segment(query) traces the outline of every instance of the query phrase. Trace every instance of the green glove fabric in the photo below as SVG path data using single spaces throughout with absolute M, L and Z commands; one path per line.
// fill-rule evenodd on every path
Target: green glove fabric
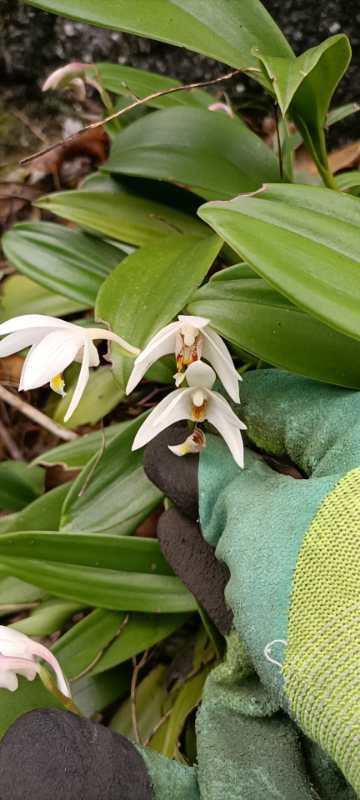
M 256 454 L 247 450 L 244 471 L 238 469 L 219 437 L 209 437 L 208 446 L 200 457 L 199 480 L 200 523 L 206 540 L 216 547 L 216 556 L 227 564 L 231 575 L 225 597 L 234 614 L 234 623 L 263 686 L 268 689 L 273 704 L 279 704 L 296 722 L 303 733 L 319 746 L 317 762 L 321 761 L 321 750 L 334 761 L 356 793 L 360 793 L 360 703 L 359 698 L 360 610 L 360 393 L 319 384 L 278 370 L 261 370 L 247 374 L 243 385 L 241 414 L 248 427 L 249 438 L 259 449 L 277 456 L 287 455 L 308 479 L 300 480 L 275 472 Z M 340 782 L 334 798 L 355 796 Z M 202 760 L 211 762 L 210 748 L 207 757 L 202 752 Z M 284 794 L 263 794 L 267 796 L 288 797 Z M 199 732 L 205 729 L 199 717 Z

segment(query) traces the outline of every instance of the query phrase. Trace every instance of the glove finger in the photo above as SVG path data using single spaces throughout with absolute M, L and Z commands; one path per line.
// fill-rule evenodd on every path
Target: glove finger
M 335 472 L 345 472 L 359 465 L 360 439 L 360 392 L 318 383 L 280 370 L 271 369 L 254 371 L 244 376 L 241 395 L 241 416 L 248 428 L 247 433 L 250 440 L 259 448 L 273 455 L 285 455 L 308 476 L 313 475 L 318 476 Z
M 181 423 L 167 428 L 149 443 L 145 448 L 144 465 L 145 471 L 150 480 L 168 497 L 172 500 L 181 511 L 193 520 L 198 520 L 198 475 L 199 455 L 191 454 L 184 457 L 178 457 L 169 450 L 169 445 L 175 445 L 183 442 L 189 433 L 187 426 Z
M 0 746 L 0 797 L 10 800 L 72 800 L 85 797 L 89 800 L 148 800 L 154 799 L 147 767 L 139 752 L 127 738 L 89 720 L 78 717 L 69 712 L 47 709 L 29 712 L 17 720 L 7 732 Z
M 206 543 L 197 524 L 173 507 L 161 516 L 158 525 L 158 536 L 162 552 L 174 571 L 205 609 L 219 630 L 223 634 L 228 633 L 232 625 L 233 614 L 225 603 L 224 592 L 230 576 L 229 571 L 225 564 L 216 559 L 213 547 Z

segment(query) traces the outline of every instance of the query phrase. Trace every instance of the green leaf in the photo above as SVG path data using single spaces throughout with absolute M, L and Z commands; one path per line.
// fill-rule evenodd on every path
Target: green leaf
M 205 277 L 220 249 L 222 242 L 218 237 L 210 236 L 203 240 L 197 240 L 187 237 L 172 236 L 158 245 L 143 249 L 129 256 L 107 279 L 100 290 L 96 306 L 96 314 L 98 318 L 108 322 L 114 331 L 136 346 L 142 347 L 153 334 L 172 319 L 182 309 L 194 290 Z M 113 366 L 118 383 L 125 388 L 133 363 L 133 359 L 125 358 L 113 350 Z
M 141 451 L 131 452 L 133 438 L 147 415 L 143 415 L 127 423 L 109 445 L 100 458 L 96 454 L 73 484 L 63 506 L 62 526 L 65 530 L 104 531 L 125 534 L 132 533 L 138 526 L 161 501 L 162 494 L 146 477 L 142 467 L 143 456 Z
M 326 121 L 326 125 L 329 127 L 345 119 L 360 110 L 360 104 L 353 102 L 335 108 L 328 113 Z
M 68 620 L 83 607 L 78 604 L 56 598 L 44 599 L 35 610 L 29 616 L 24 619 L 12 624 L 12 627 L 30 636 L 48 636 L 61 629 Z
M 213 279 L 195 294 L 187 308 L 187 313 L 208 317 L 216 330 L 237 348 L 252 354 L 265 362 L 317 380 L 360 389 L 360 343 L 335 331 L 295 306 L 260 278 L 237 278 L 238 271 L 248 269 L 242 266 L 223 271 L 232 273 L 234 279 L 220 280 L 222 273 L 216 275 L 217 280 Z
M 41 494 L 44 488 L 44 472 L 41 468 L 30 466 L 21 462 L 9 461 L 5 461 L 0 464 L 0 509 L 9 511 L 22 509 L 25 506 L 30 503 Z
M 180 81 L 156 73 L 117 64 L 111 64 L 106 63 L 97 63 L 94 72 L 98 74 L 102 84 L 107 90 L 129 98 L 131 102 L 136 98 L 144 98 L 154 93 L 176 87 L 181 85 Z M 148 105 L 157 108 L 165 108 L 180 105 L 201 106 L 207 108 L 214 100 L 213 96 L 204 91 L 198 90 L 176 92 L 166 96 L 155 98 L 149 101 Z
M 147 115 L 130 125 L 114 137 L 110 158 L 102 168 L 110 172 L 164 180 L 187 187 L 206 199 L 228 199 L 241 192 L 249 192 L 258 189 L 264 181 L 274 182 L 280 179 L 278 160 L 268 146 L 257 136 L 249 130 L 239 117 L 232 118 L 222 113 L 216 113 L 199 108 L 188 107 L 167 109 Z
M 29 608 L 38 603 L 44 597 L 44 592 L 37 587 L 22 581 L 16 578 L 7 575 L 6 571 L 2 570 L 0 564 L 0 615 L 2 616 Z
M 59 528 L 63 503 L 70 489 L 70 483 L 64 483 L 39 497 L 36 499 L 10 519 L 6 528 L 6 532 L 37 530 L 56 530 Z
M 0 689 L 0 703 L 1 707 L 0 724 L 0 737 L 2 737 L 17 718 L 32 710 L 47 708 L 63 708 L 59 701 L 49 692 L 44 687 L 39 678 L 32 682 L 27 681 L 24 677 L 19 679 L 19 688 L 14 692 L 10 692 L 5 689 Z
M 50 396 L 47 411 L 54 420 L 66 428 L 73 428 L 86 424 L 95 424 L 116 407 L 124 397 L 124 393 L 114 377 L 111 367 L 104 366 L 90 372 L 89 380 L 85 391 L 74 413 L 68 421 L 64 423 L 64 417 L 69 406 L 74 392 L 80 370 L 80 366 L 74 364 L 71 368 L 71 377 L 68 384 L 69 370 L 66 374 L 66 395 L 60 399 Z
M 33 582 L 50 593 L 82 604 L 122 611 L 140 611 L 146 613 L 179 613 L 196 610 L 195 600 L 179 579 L 168 575 L 168 566 L 162 557 L 157 542 L 126 537 L 108 537 L 104 535 L 68 534 L 33 532 L 0 536 L 0 563 L 2 570 L 23 580 Z M 134 566 L 138 569 L 146 571 L 133 571 Z
M 111 425 L 103 429 L 81 436 L 74 440 L 60 445 L 41 454 L 32 462 L 34 465 L 39 464 L 45 466 L 61 465 L 66 469 L 71 470 L 81 468 L 86 465 L 89 460 L 99 452 L 105 438 L 105 447 L 119 434 L 128 423 L 126 422 L 119 422 Z
M 76 4 L 70 0 L 31 0 L 31 4 L 51 12 L 103 27 L 107 27 L 159 40 L 191 49 L 236 67 L 254 66 L 256 62 L 251 50 L 255 45 L 270 54 L 287 56 L 293 52 L 282 33 L 263 6 L 258 0 L 227 0 L 225 13 L 223 0 L 152 0 L 151 4 L 146 0 L 119 0 L 115 3 L 110 0 L 100 3 L 96 0 L 77 0 Z
M 3 534 L 0 538 L 1 563 L 3 557 L 12 557 L 23 560 L 32 559 L 39 561 L 55 563 L 69 563 L 73 565 L 110 570 L 120 570 L 131 573 L 141 573 L 153 575 L 169 576 L 173 574 L 171 568 L 161 552 L 159 542 L 155 539 L 136 537 L 118 537 L 114 535 L 77 533 L 67 533 L 37 530 L 30 532 L 17 532 L 9 534 Z
M 295 304 L 334 329 L 355 338 L 360 339 L 360 320 L 358 299 L 360 295 L 360 259 L 359 244 L 360 204 L 357 198 L 324 188 L 296 185 L 274 185 L 265 187 L 257 195 L 240 197 L 229 203 L 211 203 L 202 207 L 199 213 L 250 265 L 255 271 Z
M 4 321 L 12 317 L 25 314 L 43 314 L 63 317 L 84 309 L 86 305 L 77 303 L 64 297 L 54 293 L 35 283 L 27 277 L 20 275 L 12 275 L 3 282 L 1 286 L 0 305 L 0 322 Z
M 124 696 L 129 691 L 130 685 L 130 673 L 126 665 L 122 667 L 94 677 L 87 675 L 72 684 L 71 689 L 74 702 L 84 716 L 91 717 Z
M 179 740 L 187 718 L 192 711 L 197 707 L 201 700 L 204 685 L 207 677 L 212 667 L 206 664 L 197 674 L 187 680 L 180 690 L 177 696 L 165 729 L 163 733 L 160 751 L 164 755 L 172 759 L 176 754 Z M 148 746 L 158 749 L 156 745 L 157 738 L 156 734 L 150 742 Z
M 126 615 L 101 609 L 96 609 L 66 632 L 55 644 L 52 649 L 68 678 L 74 680 L 76 676 L 88 669 L 98 660 L 104 650 L 120 631 Z
M 348 191 L 355 195 L 360 195 L 360 170 L 354 170 L 352 171 L 346 172 L 336 176 L 336 182 L 340 190 L 344 191 Z
M 266 75 L 272 83 L 275 94 L 283 115 L 289 110 L 297 126 L 321 173 L 328 172 L 328 165 L 324 134 L 324 129 L 329 106 L 336 87 L 346 70 L 351 58 L 351 49 L 349 41 L 345 35 L 340 34 L 327 39 L 319 45 L 305 52 L 295 60 L 291 58 L 273 57 L 265 52 L 256 52 L 264 67 Z
M 124 256 L 120 250 L 94 237 L 79 231 L 72 230 L 57 224 L 42 222 L 40 223 L 25 223 L 16 225 L 3 236 L 2 243 L 5 256 L 19 271 L 51 291 L 56 292 L 82 305 L 93 306 L 99 289 L 105 278 Z
M 206 228 L 199 221 L 184 213 L 163 204 L 129 194 L 98 191 L 84 191 L 79 190 L 48 195 L 36 202 L 39 207 L 59 216 L 76 223 L 85 228 L 116 240 L 127 242 L 134 245 L 144 246 L 175 232 L 202 237 L 207 234 Z
M 167 613 L 155 614 L 131 613 L 128 622 L 114 642 L 109 646 L 91 671 L 92 676 L 99 673 L 125 661 L 157 644 L 183 625 L 189 618 L 189 614 L 171 614 Z

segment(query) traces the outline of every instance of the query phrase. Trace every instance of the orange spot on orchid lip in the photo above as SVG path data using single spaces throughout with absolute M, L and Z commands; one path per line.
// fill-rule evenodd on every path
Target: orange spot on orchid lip
M 196 406 L 193 402 L 192 407 L 192 420 L 197 422 L 201 422 L 205 420 L 208 403 L 208 402 L 205 398 L 204 401 L 201 406 Z

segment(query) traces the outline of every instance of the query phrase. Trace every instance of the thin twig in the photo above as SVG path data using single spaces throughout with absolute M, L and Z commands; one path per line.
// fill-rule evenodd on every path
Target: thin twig
M 24 401 L 0 385 L 0 400 L 1 400 L 10 405 L 37 424 L 46 429 L 56 436 L 65 441 L 72 441 L 78 438 L 78 435 L 74 432 L 66 429 L 56 423 L 42 412 L 36 409 L 31 405 Z
M 15 442 L 12 437 L 10 433 L 6 428 L 4 424 L 0 420 L 0 438 L 5 446 L 10 455 L 14 460 L 19 461 L 24 461 L 24 458 L 20 450 Z
M 142 668 L 145 664 L 148 657 L 149 652 L 148 650 L 144 652 L 142 657 L 137 664 L 135 655 L 132 660 L 133 662 L 133 669 L 131 681 L 131 712 L 133 732 L 136 743 L 140 745 L 141 743 L 139 730 L 137 717 L 136 700 L 136 693 L 137 681 L 139 673 Z
M 167 720 L 171 714 L 173 710 L 174 706 L 172 706 L 157 722 L 146 739 L 143 743 L 143 747 L 147 747 L 153 737 Z
M 137 99 L 127 106 L 117 111 L 105 118 L 97 122 L 90 124 L 71 135 L 65 139 L 54 143 L 21 160 L 19 164 L 24 165 L 39 157 L 44 155 L 53 150 L 66 144 L 87 131 L 96 129 L 105 125 L 117 118 L 137 107 L 160 97 L 175 93 L 181 91 L 188 91 L 213 85 L 229 80 L 242 73 L 254 72 L 258 73 L 261 71 L 255 67 L 244 67 L 246 68 L 234 70 L 222 76 L 210 80 L 177 86 L 167 89 L 155 92 L 143 98 Z

